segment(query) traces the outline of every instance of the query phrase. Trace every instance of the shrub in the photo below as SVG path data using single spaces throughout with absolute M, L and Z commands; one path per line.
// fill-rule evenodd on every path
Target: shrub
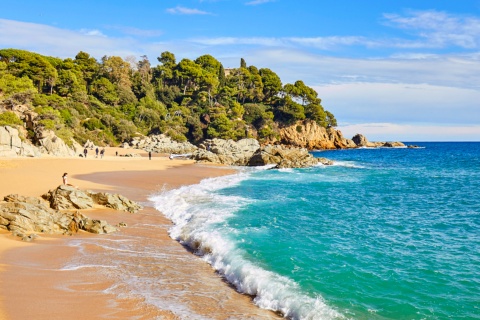
M 23 125 L 23 121 L 19 119 L 19 117 L 13 112 L 7 111 L 5 112 L 0 114 L 0 126 L 12 126 Z

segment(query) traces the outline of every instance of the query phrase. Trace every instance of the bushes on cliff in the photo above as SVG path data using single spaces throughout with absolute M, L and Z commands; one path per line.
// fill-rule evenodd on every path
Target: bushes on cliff
M 24 123 L 23 122 L 15 113 L 8 111 L 7 112 L 1 113 L 0 116 L 0 126 L 16 126 L 21 125 Z

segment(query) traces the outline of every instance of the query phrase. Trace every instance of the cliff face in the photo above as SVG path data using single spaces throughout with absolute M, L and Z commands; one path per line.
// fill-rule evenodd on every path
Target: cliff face
M 306 148 L 310 150 L 329 149 L 336 149 L 355 148 L 358 146 L 350 139 L 346 139 L 340 131 L 333 128 L 326 128 L 319 126 L 315 121 L 301 121 L 291 126 L 280 129 L 280 143 L 290 145 Z

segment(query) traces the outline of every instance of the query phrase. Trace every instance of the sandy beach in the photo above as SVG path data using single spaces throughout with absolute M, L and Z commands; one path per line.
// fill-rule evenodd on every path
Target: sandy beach
M 188 314 L 196 314 L 197 318 L 212 319 L 279 319 L 274 313 L 257 308 L 248 296 L 237 293 L 214 272 L 210 266 L 168 236 L 168 230 L 172 223 L 149 205 L 148 196 L 158 191 L 196 183 L 205 178 L 232 173 L 231 169 L 197 165 L 189 160 L 169 160 L 166 155 L 153 155 L 152 161 L 144 151 L 108 148 L 103 159 L 95 158 L 93 152 L 86 158 L 28 158 L 0 159 L 0 196 L 15 194 L 37 197 L 61 184 L 64 171 L 69 174 L 69 183 L 82 189 L 119 193 L 143 204 L 146 208 L 135 215 L 108 209 L 91 210 L 82 212 L 92 218 L 107 220 L 112 225 L 123 221 L 129 226 L 111 235 L 94 235 L 82 233 L 72 236 L 43 236 L 32 243 L 25 243 L 17 240 L 7 232 L 0 231 L 0 319 L 186 319 Z M 132 293 L 132 281 L 125 278 L 127 274 L 140 277 L 142 273 L 148 273 L 149 277 L 157 280 L 150 285 L 165 296 L 151 297 Z M 134 254 L 126 255 L 108 243 L 129 243 Z M 116 151 L 120 154 L 137 152 L 142 157 L 125 157 L 115 156 Z M 109 261 L 108 266 L 102 266 L 102 261 Z

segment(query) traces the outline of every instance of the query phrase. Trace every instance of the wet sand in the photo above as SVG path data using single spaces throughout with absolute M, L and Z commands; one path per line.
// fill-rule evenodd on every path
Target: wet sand
M 0 160 L 0 173 L 2 180 L 0 187 L 0 196 L 12 193 L 33 196 L 38 196 L 59 184 L 64 171 L 72 175 L 69 182 L 81 188 L 119 193 L 145 205 L 145 209 L 136 214 L 125 213 L 107 209 L 84 211 L 89 217 L 106 220 L 111 224 L 125 222 L 129 226 L 111 235 L 93 235 L 82 233 L 72 236 L 43 237 L 31 244 L 23 244 L 4 232 L 0 236 L 0 318 L 11 319 L 173 319 L 280 319 L 275 313 L 257 308 L 249 297 L 236 292 L 204 262 L 168 236 L 169 221 L 150 206 L 147 196 L 164 188 L 169 189 L 183 185 L 196 183 L 205 178 L 232 173 L 229 169 L 195 165 L 191 161 L 179 160 L 171 161 L 164 157 L 123 158 L 113 156 L 115 149 L 108 150 L 105 159 L 32 159 Z M 16 178 L 10 185 L 4 184 L 3 176 L 6 180 Z M 150 297 L 149 292 L 156 294 Z

